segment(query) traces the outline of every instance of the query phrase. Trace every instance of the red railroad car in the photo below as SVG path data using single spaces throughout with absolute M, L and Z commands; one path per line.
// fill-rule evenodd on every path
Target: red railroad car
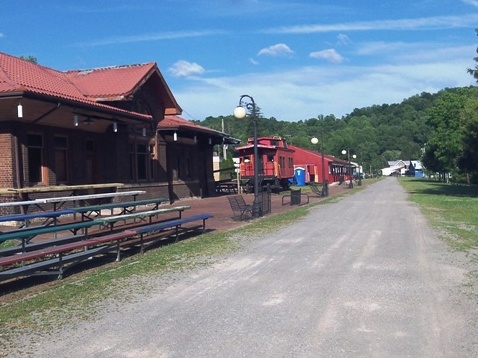
M 280 137 L 258 137 L 257 141 L 259 165 L 259 171 L 258 175 L 259 183 L 259 187 L 266 187 L 272 190 L 281 189 L 288 189 L 294 176 L 294 150 L 288 147 L 286 140 Z M 251 137 L 245 146 L 241 146 L 236 148 L 240 162 L 240 175 L 244 188 L 248 191 L 253 191 L 254 177 L 254 141 Z

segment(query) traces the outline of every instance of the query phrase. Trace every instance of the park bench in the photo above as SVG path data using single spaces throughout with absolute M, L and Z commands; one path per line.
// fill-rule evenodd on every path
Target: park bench
M 136 243 L 140 244 L 141 253 L 144 251 L 144 244 L 148 241 L 153 241 L 153 243 L 161 239 L 166 236 L 175 235 L 175 240 L 177 241 L 179 237 L 180 229 L 184 229 L 182 225 L 195 222 L 203 222 L 198 226 L 204 231 L 206 227 L 205 223 L 207 219 L 211 218 L 214 216 L 207 213 L 203 213 L 183 218 L 170 220 L 162 222 L 147 225 L 136 228 L 128 229 L 136 234 L 136 240 L 130 241 L 128 240 L 127 244 Z M 188 229 L 194 229 L 193 227 Z
M 15 239 L 22 240 L 22 245 L 24 248 L 26 244 L 35 237 L 41 235 L 49 234 L 53 234 L 56 239 L 56 234 L 60 232 L 70 231 L 73 235 L 77 235 L 77 231 L 83 230 L 84 234 L 87 235 L 87 229 L 95 225 L 99 225 L 102 223 L 92 220 L 91 221 L 77 222 L 71 223 L 52 226 L 30 227 L 13 230 L 6 232 L 0 234 L 0 243 L 9 240 Z
M 240 220 L 244 219 L 246 214 L 249 213 L 252 217 L 252 206 L 247 204 L 246 203 L 242 195 L 235 195 L 233 196 L 228 196 L 228 200 L 229 202 L 235 218 L 239 218 Z
M 289 199 L 289 203 L 291 206 L 294 205 L 301 205 L 302 201 L 302 196 L 306 197 L 307 199 L 307 203 L 309 203 L 309 198 L 308 194 L 304 193 L 301 193 L 301 189 L 292 189 L 289 194 L 287 194 L 283 195 L 282 200 L 282 205 L 288 204 L 286 203 L 287 199 Z
M 0 216 L 0 222 L 6 223 L 11 222 L 19 222 L 23 223 L 18 227 L 20 228 L 25 227 L 29 227 L 32 220 L 41 218 L 45 219 L 41 225 L 43 226 L 47 226 L 51 224 L 56 225 L 60 216 L 74 214 L 73 210 L 66 209 L 59 211 L 48 211 L 36 212 L 28 214 L 17 214 Z
M 139 222 L 143 222 L 148 221 L 151 225 L 153 217 L 157 217 L 162 214 L 173 213 L 178 213 L 178 219 L 180 219 L 183 211 L 190 208 L 190 206 L 178 206 L 174 207 L 145 211 L 141 211 L 128 214 L 119 215 L 103 217 L 95 219 L 97 221 L 102 222 L 104 226 L 108 226 L 111 231 L 117 222 L 122 221 L 126 224 L 126 221 L 133 220 L 133 223 Z
M 61 279 L 68 263 L 78 263 L 94 256 L 116 250 L 116 261 L 120 260 L 120 242 L 132 237 L 135 233 L 128 230 L 120 232 L 101 236 L 64 244 L 46 247 L 35 250 L 9 256 L 0 257 L 0 265 L 3 269 L 0 273 L 0 281 L 12 278 L 25 276 L 34 274 L 37 275 L 41 274 L 48 275 L 56 274 Z
M 103 210 L 109 210 L 111 215 L 115 214 L 117 215 L 121 215 L 133 213 L 137 208 L 141 206 L 152 205 L 151 210 L 157 210 L 162 203 L 170 201 L 169 199 L 163 198 L 157 198 L 153 199 L 149 199 L 130 201 L 126 202 L 110 203 L 97 205 L 87 206 L 83 206 L 72 208 L 75 214 L 81 214 L 81 219 L 83 220 L 101 216 Z M 119 213 L 114 213 L 115 209 L 120 209 Z
M 323 188 L 320 188 L 318 184 L 314 183 L 310 183 L 308 184 L 313 194 L 319 197 L 323 196 L 322 195 L 322 192 Z
M 77 234 L 64 237 L 47 240 L 43 240 L 36 242 L 31 241 L 26 243 L 7 247 L 0 250 L 0 257 L 22 253 L 52 246 L 55 246 L 69 243 L 86 239 L 86 236 L 82 234 Z

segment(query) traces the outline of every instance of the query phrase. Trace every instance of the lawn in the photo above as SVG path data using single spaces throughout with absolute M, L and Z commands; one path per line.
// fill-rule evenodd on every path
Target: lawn
M 421 179 L 411 178 L 400 178 L 400 182 L 405 189 L 409 194 L 411 200 L 419 205 L 431 224 L 437 229 L 443 239 L 447 241 L 453 248 L 461 251 L 470 252 L 478 247 L 478 216 L 476 213 L 478 206 L 478 186 L 454 185 Z

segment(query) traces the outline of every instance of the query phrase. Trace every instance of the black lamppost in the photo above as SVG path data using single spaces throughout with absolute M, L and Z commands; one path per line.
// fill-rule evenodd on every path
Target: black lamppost
M 325 163 L 324 158 L 323 143 L 321 143 L 321 148 L 320 146 L 321 152 L 322 178 L 323 181 L 322 190 L 321 196 L 323 197 L 327 197 L 328 195 L 328 182 L 325 176 Z M 315 145 L 319 142 L 318 138 L 314 137 L 311 139 L 311 143 Z
M 259 181 L 258 177 L 259 167 L 259 161 L 257 141 L 257 126 L 256 109 L 254 100 L 251 96 L 247 95 L 241 95 L 238 106 L 234 110 L 234 117 L 240 119 L 244 119 L 247 113 L 246 108 L 252 114 L 253 126 L 254 133 L 253 137 L 254 141 L 253 147 L 254 151 L 254 200 L 252 206 L 252 217 L 257 217 L 261 216 L 261 210 L 259 198 Z M 244 99 L 247 99 L 251 102 L 244 101 Z
M 350 151 L 349 149 L 345 150 L 346 149 L 342 150 L 342 152 L 343 155 L 347 154 L 347 158 L 349 165 L 349 175 L 350 179 L 349 184 L 349 188 L 353 188 L 352 173 L 352 165 L 350 159 Z M 356 156 L 354 153 L 353 158 L 356 158 Z

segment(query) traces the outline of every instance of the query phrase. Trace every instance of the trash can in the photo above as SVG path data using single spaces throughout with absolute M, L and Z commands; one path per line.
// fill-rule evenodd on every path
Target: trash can
M 297 186 L 305 186 L 305 169 L 301 167 L 298 167 L 294 169 L 294 176 L 296 180 Z

